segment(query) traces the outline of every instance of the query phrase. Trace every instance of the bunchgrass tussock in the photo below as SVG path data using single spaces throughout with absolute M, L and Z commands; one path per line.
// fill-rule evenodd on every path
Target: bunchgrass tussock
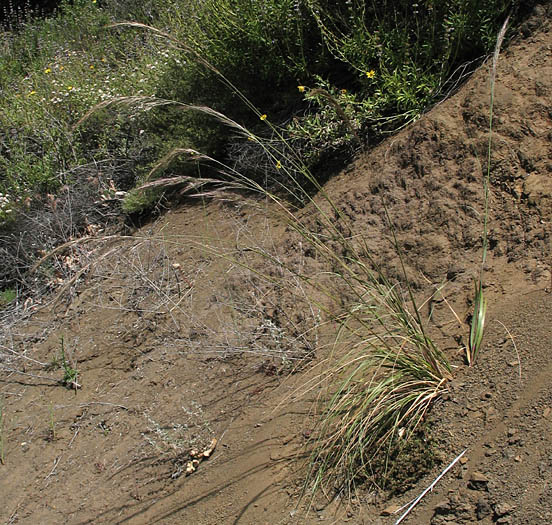
M 379 486 L 384 485 L 391 456 L 396 455 L 420 427 L 431 405 L 446 391 L 451 369 L 447 359 L 426 334 L 415 301 L 409 304 L 408 295 L 402 292 L 398 284 L 392 285 L 382 273 L 369 274 L 369 279 L 364 282 L 361 300 L 351 308 L 343 323 L 341 332 L 349 336 L 345 344 L 338 344 L 339 348 L 351 346 L 342 359 L 330 360 L 322 375 L 328 395 L 323 397 L 320 421 L 313 443 L 310 465 L 305 488 L 314 492 L 321 488 L 330 488 L 349 495 L 356 482 L 369 481 Z

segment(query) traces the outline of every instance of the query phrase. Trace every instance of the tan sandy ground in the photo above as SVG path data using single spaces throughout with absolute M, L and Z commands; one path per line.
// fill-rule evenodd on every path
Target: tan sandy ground
M 274 217 L 270 205 L 236 196 L 229 200 L 182 206 L 129 237 L 93 244 L 101 247 L 82 279 L 20 321 L 4 320 L 2 366 L 18 372 L 0 372 L 5 464 L 0 466 L 0 518 L 6 523 L 260 524 L 315 523 L 393 523 L 397 516 L 381 516 L 383 510 L 403 505 L 419 494 L 458 453 L 467 448 L 466 462 L 453 468 L 404 523 L 552 523 L 552 304 L 551 288 L 552 150 L 552 36 L 549 19 L 541 15 L 536 32 L 505 50 L 499 61 L 495 110 L 495 132 L 491 179 L 490 250 L 486 273 L 490 320 L 478 366 L 467 370 L 461 357 L 481 253 L 482 173 L 488 137 L 489 90 L 487 65 L 482 67 L 460 91 L 407 129 L 362 156 L 327 184 L 325 190 L 348 218 L 353 232 L 362 232 L 380 263 L 391 276 L 401 275 L 383 212 L 382 193 L 408 259 L 408 276 L 426 298 L 445 281 L 444 293 L 426 305 L 432 334 L 458 367 L 451 390 L 432 412 L 442 461 L 408 493 L 387 501 L 361 488 L 352 505 L 326 504 L 321 497 L 307 510 L 298 501 L 304 476 L 303 449 L 312 430 L 311 414 L 317 389 L 301 395 L 301 386 L 318 372 L 315 366 L 328 354 L 332 325 L 317 333 L 312 329 L 325 316 L 301 298 L 310 291 L 277 263 L 256 254 L 261 248 L 287 264 L 315 274 L 325 269 L 293 233 Z M 60 385 L 60 337 L 82 387 L 75 392 Z M 216 449 L 187 477 L 189 450 L 205 451 L 216 437 Z M 316 230 L 315 210 L 308 206 L 303 217 Z M 273 278 L 273 283 L 251 271 L 253 267 Z

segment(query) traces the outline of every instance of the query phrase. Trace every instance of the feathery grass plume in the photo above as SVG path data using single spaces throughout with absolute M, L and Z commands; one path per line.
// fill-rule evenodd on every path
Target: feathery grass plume
M 367 243 L 353 233 L 347 218 L 308 169 L 278 128 L 248 101 L 248 106 L 268 125 L 285 149 L 275 149 L 271 142 L 255 135 L 242 125 L 209 108 L 149 97 L 124 97 L 95 106 L 78 124 L 82 124 L 93 111 L 110 105 L 129 104 L 146 109 L 169 104 L 188 110 L 196 110 L 212 116 L 248 140 L 257 141 L 269 159 L 286 174 L 286 184 L 280 183 L 283 192 L 311 205 L 322 230 L 314 232 L 292 205 L 231 167 L 194 150 L 179 147 L 158 162 L 148 178 L 165 167 L 178 155 L 187 155 L 194 160 L 205 161 L 220 171 L 233 186 L 255 191 L 276 204 L 288 225 L 315 254 L 317 259 L 331 268 L 330 274 L 340 283 L 341 289 L 337 291 L 318 277 L 293 268 L 286 268 L 302 282 L 309 284 L 324 300 L 311 299 L 314 304 L 342 325 L 337 338 L 346 333 L 356 339 L 346 359 L 329 359 L 319 382 L 328 381 L 329 394 L 319 427 L 307 482 L 319 489 L 329 479 L 340 479 L 351 485 L 360 476 L 368 476 L 374 458 L 380 451 L 387 457 L 416 430 L 434 400 L 442 394 L 451 375 L 449 362 L 427 335 L 411 289 L 403 293 L 398 284 L 389 281 L 374 260 Z M 306 178 L 318 192 L 316 199 L 294 178 L 297 172 Z M 404 262 L 391 224 L 395 246 L 398 251 L 404 276 L 407 281 Z M 345 315 L 335 313 L 342 310 L 344 289 L 351 298 L 345 308 Z M 146 182 L 145 186 L 169 184 L 164 180 L 156 182 Z M 216 73 L 214 68 L 200 58 L 200 62 Z M 190 184 L 188 178 L 180 178 L 179 183 Z M 142 24 L 127 24 L 146 29 Z M 236 89 L 223 79 L 228 88 Z M 198 190 L 204 181 L 198 181 Z M 264 255 L 274 261 L 270 254 Z
M 470 367 L 474 365 L 481 347 L 484 333 L 487 308 L 487 300 L 484 295 L 483 287 L 484 279 L 484 267 L 486 262 L 488 247 L 489 194 L 490 172 L 491 166 L 494 104 L 494 94 L 495 90 L 497 65 L 501 47 L 508 25 L 509 17 L 507 17 L 498 35 L 496 44 L 492 59 L 490 75 L 490 98 L 489 121 L 489 134 L 487 152 L 486 172 L 483 178 L 484 198 L 483 232 L 482 237 L 482 257 L 478 282 L 475 283 L 474 307 L 470 328 L 469 344 L 466 348 L 466 359 Z
M 265 154 L 271 161 L 273 165 L 282 165 L 280 158 L 285 158 L 286 169 L 280 170 L 286 173 L 286 183 L 279 180 L 275 181 L 276 186 L 293 201 L 304 202 L 309 199 L 309 195 L 297 178 L 295 174 L 301 174 L 319 192 L 324 192 L 319 183 L 306 167 L 277 127 L 268 120 L 264 120 L 278 139 L 278 145 L 284 145 L 284 152 L 269 140 L 262 139 L 244 126 L 231 119 L 222 113 L 206 106 L 193 105 L 171 100 L 147 96 L 118 97 L 98 103 L 87 111 L 75 125 L 74 129 L 85 124 L 96 112 L 112 107 L 132 107 L 138 111 L 149 111 L 159 107 L 172 106 L 179 108 L 185 111 L 194 111 L 210 116 L 229 128 L 246 140 L 253 140 L 260 144 Z M 221 182 L 227 184 L 232 181 L 232 188 L 237 189 L 236 183 L 242 184 L 240 188 L 270 196 L 274 200 L 279 200 L 262 186 L 233 168 L 207 155 L 188 148 L 175 148 L 162 158 L 149 173 L 144 182 L 137 190 L 156 187 L 170 186 L 168 181 L 156 185 L 148 183 L 153 175 L 169 166 L 170 162 L 181 155 L 188 155 L 188 159 L 192 161 L 202 161 L 214 167 L 225 179 Z M 261 116 L 260 111 L 254 111 Z M 331 203 L 335 210 L 338 209 Z

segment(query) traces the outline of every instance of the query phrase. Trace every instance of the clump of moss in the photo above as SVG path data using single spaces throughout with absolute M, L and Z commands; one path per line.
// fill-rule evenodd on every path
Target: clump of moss
M 413 487 L 421 478 L 431 471 L 433 467 L 442 461 L 436 451 L 436 447 L 428 426 L 420 429 L 406 441 L 395 443 L 392 453 L 386 458 L 386 462 L 382 461 L 374 464 L 375 478 L 380 479 L 383 487 L 390 495 L 401 494 Z

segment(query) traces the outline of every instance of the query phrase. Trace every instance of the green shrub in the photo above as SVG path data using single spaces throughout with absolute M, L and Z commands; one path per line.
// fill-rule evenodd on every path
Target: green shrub
M 123 210 L 128 214 L 135 214 L 148 211 L 158 205 L 164 194 L 160 190 L 150 189 L 142 190 L 138 189 L 134 189 L 127 194 L 123 202 Z
M 160 13 L 159 26 L 185 45 L 180 64 L 169 69 L 156 91 L 158 96 L 188 103 L 208 105 L 262 135 L 268 131 L 240 101 L 239 92 L 275 124 L 282 127 L 285 135 L 307 155 L 308 165 L 314 168 L 325 163 L 328 153 L 348 152 L 359 134 L 364 141 L 376 142 L 382 134 L 394 131 L 419 117 L 426 108 L 448 92 L 468 70 L 492 48 L 495 36 L 507 12 L 520 9 L 520 0 L 494 0 L 483 3 L 472 0 L 427 0 L 413 3 L 409 0 L 387 0 L 379 3 L 351 0 L 338 4 L 324 0 L 293 1 L 289 0 L 185 1 L 172 0 Z M 226 132 L 211 121 L 186 114 L 182 127 L 174 130 L 186 145 L 219 157 L 225 154 Z M 256 164 L 260 172 L 256 178 L 260 181 L 266 174 L 266 163 L 260 162 L 257 151 L 248 144 L 239 149 L 234 140 L 230 149 L 238 168 L 249 173 Z M 313 94 L 321 88 L 331 95 L 354 125 L 355 133 L 343 123 L 336 104 Z M 306 87 L 304 99 L 297 90 L 298 85 Z M 202 128 L 204 133 L 189 133 Z M 205 60 L 213 67 L 204 68 Z

